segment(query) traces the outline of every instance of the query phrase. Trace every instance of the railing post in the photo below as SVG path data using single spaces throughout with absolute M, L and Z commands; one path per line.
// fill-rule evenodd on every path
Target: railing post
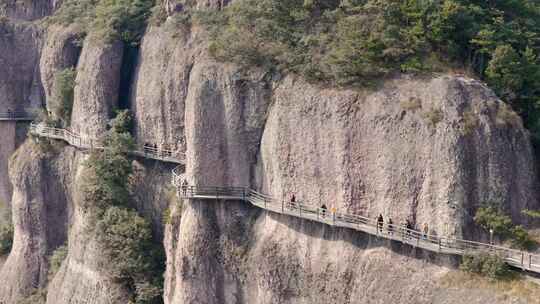
M 532 266 L 531 268 L 532 264 L 532 254 L 529 254 L 529 269 L 532 269 Z
M 441 252 L 441 240 L 439 237 L 438 242 L 438 251 Z
M 284 213 L 284 200 L 282 200 L 282 213 Z
M 523 269 L 524 263 L 524 252 L 521 252 L 521 265 Z
M 319 220 L 319 210 L 317 207 L 317 220 Z
M 298 203 L 299 216 L 302 217 L 301 209 L 301 205 L 299 204 Z
M 267 209 L 267 201 L 265 197 L 264 200 L 264 208 Z
M 336 213 L 334 210 L 333 215 L 333 222 L 335 226 L 336 218 Z

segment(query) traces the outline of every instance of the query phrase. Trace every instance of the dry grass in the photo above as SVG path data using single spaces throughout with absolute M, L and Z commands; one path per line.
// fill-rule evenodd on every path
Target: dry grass
M 404 100 L 400 101 L 400 105 L 403 110 L 410 111 L 414 111 L 421 108 L 422 106 L 421 100 L 415 97 L 411 97 L 407 100 Z
M 438 109 L 433 108 L 423 113 L 423 115 L 422 115 L 425 120 L 430 126 L 434 127 L 440 122 L 443 120 L 444 116 L 443 112 L 439 109 Z
M 468 110 L 463 113 L 463 120 L 461 126 L 462 126 L 463 134 L 465 135 L 469 135 L 473 134 L 476 129 L 477 128 L 479 123 L 478 118 L 473 111 L 469 110 Z
M 496 123 L 501 126 L 506 125 L 512 126 L 516 127 L 521 126 L 521 120 L 518 114 L 511 109 L 509 105 L 505 104 L 501 104 L 498 109 L 496 119 Z
M 443 288 L 456 288 L 472 290 L 475 289 L 488 290 L 502 296 L 518 298 L 523 299 L 532 304 L 540 304 L 540 285 L 537 284 L 522 277 L 517 276 L 517 278 L 513 280 L 509 280 L 495 281 L 481 276 L 460 271 L 451 271 L 441 278 L 440 283 Z

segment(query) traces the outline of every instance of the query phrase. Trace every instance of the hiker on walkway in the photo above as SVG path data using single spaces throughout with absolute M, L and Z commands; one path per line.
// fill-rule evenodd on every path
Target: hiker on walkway
M 405 224 L 406 232 L 407 237 L 409 237 L 411 233 L 411 230 L 413 230 L 413 227 L 411 222 L 410 219 L 407 219 Z
M 184 179 L 182 183 L 182 187 L 183 195 L 186 196 L 187 194 L 188 184 L 187 179 Z
M 327 210 L 327 207 L 324 203 L 321 207 L 322 217 L 325 218 Z
M 377 228 L 382 234 L 384 221 L 382 214 L 378 214 L 380 215 L 377 218 Z
M 292 210 L 294 207 L 295 209 L 296 198 L 295 194 L 292 194 L 290 200 L 288 204 L 289 207 L 288 208 Z
M 429 231 L 429 228 L 427 223 L 424 223 L 423 228 L 423 236 L 426 240 L 427 239 Z
M 388 234 L 391 235 L 393 234 L 393 222 L 391 218 L 389 218 L 387 223 L 388 229 Z

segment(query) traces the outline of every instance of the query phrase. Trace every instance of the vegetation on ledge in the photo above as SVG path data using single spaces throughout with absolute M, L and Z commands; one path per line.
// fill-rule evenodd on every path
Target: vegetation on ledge
M 454 67 L 465 69 L 483 79 L 524 118 L 526 125 L 535 135 L 536 139 L 540 138 L 540 61 L 538 54 L 540 43 L 540 5 L 537 1 L 527 0 L 518 1 L 510 0 L 495 1 L 455 0 L 430 1 L 420 0 L 289 0 L 240 0 L 234 2 L 222 11 L 199 13 L 196 19 L 210 30 L 212 40 L 210 51 L 217 60 L 231 61 L 245 67 L 260 67 L 301 74 L 308 80 L 348 86 L 363 86 L 395 72 L 421 73 Z
M 154 5 L 154 0 L 65 0 L 54 16 L 50 17 L 49 22 L 64 25 L 77 24 L 84 33 L 92 34 L 93 36 L 106 42 L 110 42 L 118 39 L 127 43 L 136 44 L 139 42 L 145 29 L 148 18 Z
M 120 111 L 111 123 L 111 127 L 106 136 L 106 145 L 109 149 L 98 151 L 93 151 L 86 164 L 88 171 L 83 185 L 84 207 L 91 212 L 95 218 L 95 234 L 103 252 L 104 267 L 110 276 L 125 287 L 133 296 L 132 303 L 143 304 L 162 303 L 162 292 L 164 265 L 164 255 L 162 245 L 154 239 L 149 221 L 139 215 L 136 210 L 132 200 L 131 179 L 133 172 L 132 163 L 126 154 L 133 146 L 133 139 L 129 133 L 131 121 L 131 117 L 127 111 Z

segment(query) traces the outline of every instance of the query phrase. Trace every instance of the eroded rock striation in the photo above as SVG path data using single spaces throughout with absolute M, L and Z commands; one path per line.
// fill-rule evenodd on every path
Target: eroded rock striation
M 160 26 L 149 26 L 133 61 L 125 56 L 128 46 L 119 41 L 104 43 L 86 36 L 81 50 L 75 40 L 82 39 L 78 28 L 49 26 L 45 35 L 32 25 L 14 24 L 0 35 L 0 77 L 0 107 L 5 108 L 41 105 L 43 99 L 49 109 L 55 106 L 54 74 L 63 69 L 75 66 L 77 73 L 71 128 L 93 137 L 102 137 L 115 107 L 129 108 L 133 112 L 135 141 L 186 153 L 185 175 L 193 186 L 248 186 L 284 201 L 294 194 L 300 202 L 312 206 L 327 205 L 343 211 L 374 217 L 379 213 L 399 224 L 408 218 L 418 225 L 428 223 L 432 234 L 483 240 L 472 223 L 472 215 L 481 202 L 500 203 L 516 221 L 525 223 L 520 210 L 537 207 L 537 185 L 531 141 L 518 116 L 481 82 L 460 76 L 444 75 L 429 77 L 397 76 L 372 89 L 357 90 L 328 88 L 310 84 L 295 76 L 245 70 L 233 65 L 216 62 L 207 54 L 208 38 L 203 30 L 194 26 L 175 27 L 171 17 Z M 243 202 L 187 200 L 171 206 L 170 172 L 176 165 L 137 158 L 134 195 L 138 211 L 152 221 L 155 233 L 162 238 L 167 257 L 163 296 L 165 304 L 204 303 L 430 303 L 509 303 L 485 291 L 462 293 L 441 287 L 438 281 L 457 263 L 453 257 L 436 255 L 347 230 L 264 212 Z M 39 146 L 29 138 L 11 160 L 11 184 L 0 179 L 0 198 L 11 200 L 15 235 L 14 247 L 0 272 L 6 283 L 0 286 L 0 303 L 14 304 L 41 288 L 47 288 L 47 303 L 126 303 L 127 291 L 108 276 L 99 249 L 80 191 L 86 153 L 58 144 L 54 153 L 41 153 Z M 164 1 L 169 15 L 197 8 L 221 9 L 229 1 Z M 16 147 L 16 134 L 23 126 L 8 122 L 1 130 L 6 139 L 0 148 L 0 171 Z M 53 12 L 56 2 L 35 3 L 36 8 L 8 6 L 12 14 L 28 21 Z M 48 259 L 52 251 L 66 242 L 68 254 L 57 274 L 49 275 Z M 127 96 L 127 103 L 119 103 L 119 95 Z

